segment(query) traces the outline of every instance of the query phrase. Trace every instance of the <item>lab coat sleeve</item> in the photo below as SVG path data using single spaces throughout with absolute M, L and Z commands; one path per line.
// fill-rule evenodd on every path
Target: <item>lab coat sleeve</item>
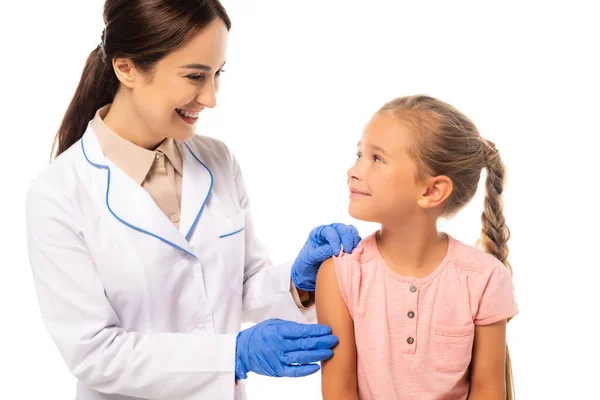
M 312 322 L 316 320 L 315 306 L 311 306 L 307 309 L 300 309 L 293 299 L 290 286 L 291 280 L 291 263 L 274 266 L 266 249 L 256 236 L 252 219 L 249 201 L 241 170 L 232 154 L 231 160 L 241 208 L 245 215 L 245 254 L 243 300 L 243 316 L 244 322 L 258 322 L 270 318 L 278 318 L 303 323 Z
M 73 375 L 83 383 L 96 391 L 150 399 L 232 399 L 234 395 L 234 368 L 236 335 L 205 336 L 171 333 L 147 334 L 139 332 L 129 332 L 122 328 L 118 317 L 104 293 L 103 285 L 88 251 L 84 234 L 78 223 L 78 207 L 59 193 L 56 185 L 38 182 L 29 186 L 26 208 L 28 248 L 35 286 L 44 323 Z

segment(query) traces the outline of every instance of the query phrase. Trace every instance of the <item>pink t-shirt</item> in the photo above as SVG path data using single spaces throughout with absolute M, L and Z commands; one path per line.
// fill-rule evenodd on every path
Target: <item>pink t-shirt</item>
M 448 235 L 449 241 L 448 252 L 439 266 L 428 277 L 418 278 L 398 275 L 388 267 L 378 250 L 375 233 L 363 240 L 353 252 L 333 258 L 341 294 L 353 319 L 357 352 L 357 374 L 359 395 L 362 400 L 408 399 L 429 400 L 462 400 L 467 398 L 469 389 L 468 369 L 471 359 L 475 325 L 485 325 L 515 316 L 518 312 L 513 292 L 513 285 L 508 269 L 495 257 L 462 243 Z

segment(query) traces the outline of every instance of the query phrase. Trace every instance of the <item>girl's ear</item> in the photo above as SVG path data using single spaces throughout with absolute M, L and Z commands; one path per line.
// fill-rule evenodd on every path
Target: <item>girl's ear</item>
M 450 195 L 453 189 L 453 184 L 451 179 L 446 176 L 441 175 L 439 176 L 427 178 L 423 186 L 421 195 L 417 202 L 423 209 L 432 208 L 440 206 Z

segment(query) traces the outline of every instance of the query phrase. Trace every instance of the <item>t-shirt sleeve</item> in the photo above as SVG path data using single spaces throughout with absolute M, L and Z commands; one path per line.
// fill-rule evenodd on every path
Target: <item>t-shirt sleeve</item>
M 513 282 L 509 271 L 499 260 L 490 274 L 480 300 L 479 305 L 474 321 L 474 325 L 488 325 L 497 322 L 501 320 L 510 318 L 518 314 L 518 308 L 515 299 Z

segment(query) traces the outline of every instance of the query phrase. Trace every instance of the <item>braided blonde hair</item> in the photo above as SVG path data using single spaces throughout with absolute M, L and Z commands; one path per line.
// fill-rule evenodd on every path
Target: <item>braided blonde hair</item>
M 495 144 L 481 137 L 474 123 L 454 107 L 440 100 L 424 95 L 415 95 L 395 99 L 387 103 L 380 109 L 378 113 L 390 113 L 409 126 L 414 133 L 413 142 L 409 151 L 418 168 L 417 180 L 429 176 L 445 175 L 453 181 L 453 191 L 445 201 L 442 216 L 452 217 L 471 201 L 476 192 L 483 168 L 487 171 L 484 211 L 481 216 L 482 230 L 478 245 L 503 263 L 512 275 L 512 268 L 508 260 L 508 242 L 510 235 L 503 213 L 502 193 L 505 181 L 505 168 Z M 511 362 L 507 346 L 505 372 L 507 400 L 514 400 L 514 389 Z

